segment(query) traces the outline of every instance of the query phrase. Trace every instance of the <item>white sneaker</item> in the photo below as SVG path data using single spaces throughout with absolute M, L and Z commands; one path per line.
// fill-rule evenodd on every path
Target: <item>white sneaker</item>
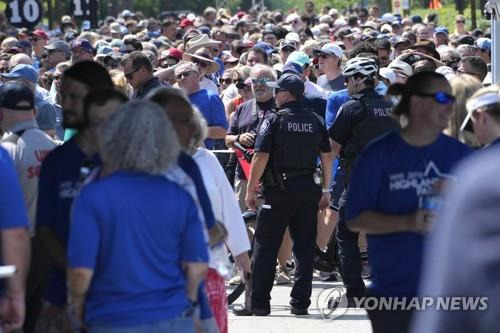
M 275 281 L 276 285 L 280 285 L 291 284 L 292 282 L 290 275 L 286 272 L 286 270 L 281 267 L 280 267 Z

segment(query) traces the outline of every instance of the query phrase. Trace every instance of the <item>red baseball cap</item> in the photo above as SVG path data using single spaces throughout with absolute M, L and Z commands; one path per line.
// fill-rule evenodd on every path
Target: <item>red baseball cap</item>
M 168 56 L 176 59 L 180 61 L 182 58 L 183 52 L 176 48 L 170 48 L 168 51 Z
M 37 29 L 35 30 L 31 33 L 32 37 L 33 35 L 41 38 L 46 39 L 48 40 L 49 38 L 48 34 L 43 30 L 41 29 Z
M 186 18 L 184 19 L 182 19 L 179 25 L 181 28 L 190 27 L 188 26 L 193 26 L 193 22 L 190 20 Z

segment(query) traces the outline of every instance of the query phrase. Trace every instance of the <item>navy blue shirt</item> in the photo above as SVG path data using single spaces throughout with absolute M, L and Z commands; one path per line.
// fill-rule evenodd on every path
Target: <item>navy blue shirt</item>
M 230 124 L 228 132 L 229 135 L 236 135 L 246 133 L 251 133 L 256 134 L 259 126 L 262 120 L 270 110 L 275 110 L 276 106 L 274 98 L 272 98 L 268 101 L 264 102 L 257 102 L 253 99 L 246 102 L 238 106 L 230 119 Z M 237 164 L 236 175 L 239 179 L 245 179 L 244 173 L 239 164 Z M 254 147 L 245 147 L 249 149 Z
M 441 134 L 432 144 L 421 147 L 411 146 L 402 139 L 399 131 L 393 131 L 375 140 L 363 150 L 354 166 L 348 191 L 347 208 L 347 220 L 353 219 L 363 212 L 370 211 L 394 215 L 403 215 L 412 213 L 418 209 L 420 198 L 433 194 L 433 185 L 438 181 L 454 181 L 455 177 L 451 173 L 452 168 L 470 152 L 469 148 L 453 138 Z M 367 235 L 370 264 L 372 268 L 372 287 L 376 295 L 387 296 L 416 296 L 421 268 L 424 235 L 408 231 L 381 235 Z
M 39 179 L 39 194 L 38 196 L 36 226 L 49 228 L 64 248 L 66 248 L 69 235 L 70 219 L 70 213 L 73 201 L 80 189 L 80 169 L 83 162 L 86 158 L 85 154 L 76 143 L 75 138 L 73 138 L 51 151 L 42 163 Z M 49 274 L 45 296 L 48 301 L 55 305 L 62 306 L 66 303 L 66 272 L 54 269 Z M 94 163 L 98 162 L 94 159 Z
M 228 126 L 227 118 L 225 114 L 224 105 L 222 101 L 218 95 L 212 92 L 205 89 L 201 89 L 194 93 L 189 95 L 189 99 L 191 103 L 195 105 L 200 111 L 203 115 L 209 127 L 213 127 L 218 126 L 223 128 L 227 130 Z M 208 149 L 213 149 L 214 145 L 214 139 L 205 139 L 205 147 Z
M 85 320 L 88 325 L 131 326 L 145 325 L 179 316 L 185 310 L 190 307 L 186 291 L 187 285 L 181 262 L 208 262 L 207 245 L 202 226 L 195 203 L 186 191 L 163 176 L 155 176 L 140 172 L 118 171 L 96 182 L 86 185 L 75 200 L 68 249 L 69 267 L 74 268 L 87 268 L 93 270 L 93 275 L 86 299 L 85 308 Z

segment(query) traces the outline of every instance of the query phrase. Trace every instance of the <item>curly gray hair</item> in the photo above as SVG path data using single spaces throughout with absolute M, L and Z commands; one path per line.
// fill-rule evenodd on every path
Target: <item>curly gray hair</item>
M 125 103 L 111 116 L 109 120 L 101 129 L 99 146 L 102 159 L 104 163 L 120 170 L 140 171 L 152 174 L 161 174 L 176 161 L 180 151 L 180 146 L 176 134 L 170 121 L 161 107 L 150 101 L 142 100 Z

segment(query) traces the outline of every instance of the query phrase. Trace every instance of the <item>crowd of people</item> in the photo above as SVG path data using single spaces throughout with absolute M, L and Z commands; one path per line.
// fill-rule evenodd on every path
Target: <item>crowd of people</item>
M 0 303 L 0 321 L 5 331 L 64 332 L 86 329 L 90 332 L 228 332 L 227 283 L 247 282 L 250 302 L 233 310 L 237 316 L 270 315 L 272 284 L 293 284 L 289 309 L 294 316 L 309 315 L 314 271 L 323 281 L 343 280 L 349 307 L 362 296 L 421 296 L 421 280 L 426 291 L 446 292 L 442 267 L 431 262 L 434 254 L 425 256 L 425 242 L 437 227 L 431 247 L 455 246 L 436 222 L 444 208 L 447 226 L 457 206 L 442 203 L 466 172 L 453 172 L 461 161 L 487 154 L 472 151 L 495 151 L 500 138 L 500 87 L 491 83 L 491 29 L 468 31 L 465 16 L 456 15 L 454 32 L 439 24 L 438 15 L 404 17 L 380 11 L 377 6 L 342 11 L 306 1 L 304 10 L 285 12 L 256 9 L 235 12 L 207 7 L 202 14 L 169 14 L 159 19 L 128 10 L 100 22 L 98 28 L 78 27 L 75 19 L 64 15 L 57 30 L 7 28 L 0 36 L 0 224 L 3 264 L 16 266 L 16 275 L 6 278 Z M 414 332 L 447 332 L 446 314 L 416 315 L 411 311 L 368 310 L 374 332 L 409 332 L 414 317 Z M 247 210 L 258 211 L 256 234 L 249 234 L 241 214 Z M 229 148 L 253 154 L 249 170 Z M 229 252 L 240 270 L 236 276 L 227 276 Z M 328 306 L 335 307 L 339 300 L 332 298 Z M 459 294 L 463 285 L 450 289 Z

